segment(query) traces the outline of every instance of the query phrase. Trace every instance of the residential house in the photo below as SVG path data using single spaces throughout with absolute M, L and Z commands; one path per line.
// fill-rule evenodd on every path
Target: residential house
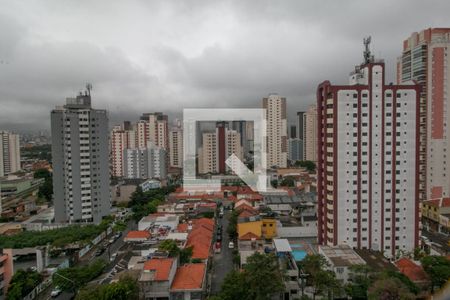
M 350 277 L 351 273 L 350 267 L 353 265 L 357 265 L 366 264 L 366 263 L 351 247 L 347 245 L 329 246 L 323 245 L 319 245 L 319 254 L 323 255 L 328 262 L 332 271 L 336 274 L 336 278 L 344 283 L 347 283 Z
M 203 295 L 205 291 L 206 281 L 206 264 L 202 263 L 196 263 L 194 264 L 188 264 L 181 266 L 178 268 L 171 286 L 170 293 L 170 300 L 198 300 L 203 299 Z
M 143 271 L 142 271 L 138 281 L 141 293 L 141 298 L 146 299 L 169 299 L 170 295 L 170 288 L 176 273 L 177 267 L 177 259 L 171 258 L 152 258 L 144 263 Z
M 448 221 L 450 217 L 450 198 L 438 198 L 436 199 L 427 200 L 422 202 L 422 220 L 423 226 L 431 231 L 449 234 L 450 232 Z
M 144 242 L 149 240 L 151 236 L 150 232 L 143 230 L 140 230 L 136 231 L 129 231 L 125 238 L 124 237 L 124 242 Z

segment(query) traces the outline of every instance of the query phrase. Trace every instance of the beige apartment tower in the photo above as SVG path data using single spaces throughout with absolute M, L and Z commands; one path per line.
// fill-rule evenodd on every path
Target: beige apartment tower
M 288 153 L 287 148 L 287 129 L 286 106 L 286 98 L 275 94 L 271 94 L 262 100 L 262 105 L 265 110 L 266 108 L 267 135 L 266 139 L 267 143 L 267 167 L 269 168 L 273 167 L 278 168 L 286 168 L 287 166 Z
M 20 168 L 20 152 L 19 135 L 15 134 L 5 131 L 0 131 L 0 176 L 4 176 L 11 173 L 17 172 Z
M 420 200 L 439 198 L 450 196 L 450 137 L 448 133 L 450 129 L 450 100 L 449 96 L 450 76 L 450 28 L 430 28 L 417 33 L 413 33 L 410 37 L 403 41 L 403 50 L 397 64 L 397 80 L 399 84 L 413 80 L 419 83 L 421 89 L 420 110 L 420 181 Z

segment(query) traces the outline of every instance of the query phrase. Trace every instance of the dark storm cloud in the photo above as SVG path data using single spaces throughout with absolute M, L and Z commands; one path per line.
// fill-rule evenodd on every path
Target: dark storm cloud
M 388 79 L 394 79 L 395 61 L 401 51 L 402 41 L 415 31 L 430 27 L 447 27 L 450 5 L 448 1 L 229 1 L 37 1 L 0 1 L 0 111 L 0 127 L 15 128 L 49 128 L 48 115 L 53 106 L 64 104 L 64 98 L 74 96 L 88 81 L 94 84 L 94 107 L 108 109 L 113 123 L 125 119 L 135 120 L 143 111 L 165 111 L 174 116 L 181 114 L 182 108 L 193 107 L 260 107 L 260 99 L 268 93 L 275 92 L 287 97 L 290 115 L 314 102 L 316 85 L 326 79 L 345 84 L 349 70 L 362 61 L 362 37 L 372 35 L 374 55 L 386 59 Z

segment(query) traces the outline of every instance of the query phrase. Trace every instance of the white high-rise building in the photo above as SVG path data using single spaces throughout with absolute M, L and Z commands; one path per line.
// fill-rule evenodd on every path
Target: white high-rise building
M 350 74 L 350 85 L 332 85 L 328 80 L 319 85 L 317 93 L 318 120 L 321 124 L 318 131 L 317 181 L 319 210 L 318 211 L 319 244 L 333 245 L 346 244 L 352 247 L 372 249 L 383 252 L 387 256 L 394 256 L 399 250 L 410 252 L 419 245 L 419 133 L 419 86 L 411 82 L 403 85 L 385 84 L 384 61 L 373 59 L 366 42 L 365 61 Z
M 108 118 L 106 110 L 91 109 L 91 97 L 89 91 L 84 94 L 80 94 L 75 98 L 67 98 L 66 106 L 58 107 L 51 112 L 52 144 L 53 178 L 55 217 L 56 222 L 89 222 L 100 223 L 103 217 L 109 215 L 111 206 L 110 195 L 110 182 L 108 140 L 109 135 L 108 124 Z
M 20 150 L 19 135 L 15 134 L 5 131 L 0 131 L 0 177 L 12 173 L 19 171 L 21 169 L 20 160 Z
M 148 178 L 166 179 L 167 175 L 167 164 L 166 160 L 167 154 L 166 150 L 153 144 L 154 143 L 149 142 L 146 148 L 124 149 L 124 176 L 129 179 L 150 179 Z
M 287 130 L 286 107 L 286 98 L 280 96 L 276 94 L 270 94 L 267 98 L 263 98 L 262 102 L 263 104 L 263 108 L 266 109 L 267 135 L 267 168 L 276 167 L 283 168 L 287 167 Z

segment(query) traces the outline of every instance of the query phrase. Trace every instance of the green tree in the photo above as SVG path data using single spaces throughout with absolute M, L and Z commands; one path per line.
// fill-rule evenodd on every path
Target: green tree
M 341 288 L 339 283 L 335 277 L 335 274 L 327 269 L 329 265 L 325 258 L 321 255 L 307 255 L 298 265 L 301 270 L 306 274 L 308 274 L 307 279 L 307 285 L 313 286 L 313 300 L 318 295 L 323 295 L 333 293 L 339 293 Z
M 52 200 L 53 190 L 52 173 L 46 169 L 39 169 L 34 172 L 34 178 L 39 179 L 44 179 L 44 183 L 43 183 L 39 186 L 38 193 L 38 197 L 42 199 L 46 199 L 48 201 Z
M 229 218 L 229 223 L 227 229 L 227 233 L 229 236 L 231 240 L 235 240 L 238 236 L 237 227 L 237 223 L 238 215 L 237 211 L 232 211 Z
M 292 176 L 288 176 L 284 178 L 283 179 L 280 184 L 280 186 L 294 187 L 295 185 L 295 180 Z
M 39 169 L 34 172 L 33 176 L 35 179 L 46 178 L 51 178 L 51 176 L 52 176 L 50 171 L 46 169 Z
M 130 300 L 139 298 L 139 288 L 136 280 L 129 276 L 125 276 L 120 278 L 118 282 L 108 285 L 104 291 L 102 299 L 107 300 Z
M 180 264 L 185 264 L 190 262 L 193 252 L 193 247 L 186 247 L 188 248 L 181 249 L 179 253 L 180 257 Z M 197 260 L 194 262 L 193 260 L 193 264 L 194 263 L 199 262 Z
M 404 274 L 397 271 L 393 271 L 389 270 L 384 272 L 381 276 L 381 278 L 385 278 L 389 279 L 391 278 L 395 278 L 401 281 L 401 282 L 410 292 L 414 294 L 418 294 L 420 291 L 419 287 L 413 282 L 405 275 Z
M 116 232 L 120 232 L 126 230 L 127 226 L 127 224 L 125 222 L 121 221 L 116 221 L 113 227 L 113 231 Z
M 278 180 L 273 180 L 272 179 L 271 184 L 273 188 L 277 188 L 278 186 Z
M 58 270 L 53 276 L 53 283 L 57 286 L 64 290 L 77 290 L 86 285 L 90 281 L 101 275 L 105 268 L 107 264 L 104 260 L 97 260 L 87 266 L 82 266 L 66 268 Z
M 427 256 L 422 258 L 421 262 L 425 272 L 429 275 L 431 282 L 431 289 L 433 292 L 435 287 L 441 287 L 447 282 L 450 277 L 450 261 L 446 257 L 440 256 Z
M 379 300 L 387 300 L 400 299 L 402 300 L 415 299 L 415 297 L 399 279 L 395 278 L 383 278 L 376 281 L 369 287 L 368 292 L 368 299 Z
M 273 296 L 281 293 L 284 289 L 282 274 L 279 268 L 276 258 L 273 254 L 268 255 L 264 254 L 256 253 L 247 258 L 247 263 L 242 272 L 233 271 L 226 275 L 219 294 L 216 298 L 226 300 L 267 300 L 272 299 Z
M 225 277 L 221 287 L 221 290 L 217 298 L 221 300 L 236 300 L 238 299 L 243 300 L 253 300 L 250 297 L 249 288 L 246 281 L 246 274 L 242 272 L 234 271 L 234 270 L 229 273 Z
M 249 289 L 250 299 L 263 300 L 272 298 L 272 296 L 278 294 L 284 290 L 282 275 L 275 256 L 272 254 L 267 255 L 256 252 L 256 253 L 247 258 L 247 262 L 244 267 L 245 281 Z
M 161 242 L 159 246 L 159 250 L 167 251 L 170 257 L 175 257 L 179 255 L 180 249 L 177 244 L 175 240 L 167 239 L 162 242 Z
M 306 168 L 308 172 L 314 172 L 316 168 L 315 162 L 306 160 L 304 161 L 296 161 L 295 164 L 296 167 L 301 167 Z
M 119 281 L 108 285 L 92 285 L 82 288 L 78 293 L 75 299 L 78 300 L 127 300 L 138 299 L 139 295 L 139 290 L 138 285 L 136 280 L 130 276 L 125 275 L 120 278 Z
M 361 265 L 353 265 L 348 268 L 351 272 L 351 283 L 348 283 L 345 288 L 347 295 L 351 296 L 352 299 L 367 299 L 367 292 L 369 287 L 372 283 L 372 279 L 370 275 L 372 271 L 370 267 L 366 265 Z
M 23 298 L 27 295 L 36 287 L 43 281 L 43 277 L 35 271 L 19 269 L 14 275 L 11 280 L 6 299 L 9 300 L 19 300 Z

